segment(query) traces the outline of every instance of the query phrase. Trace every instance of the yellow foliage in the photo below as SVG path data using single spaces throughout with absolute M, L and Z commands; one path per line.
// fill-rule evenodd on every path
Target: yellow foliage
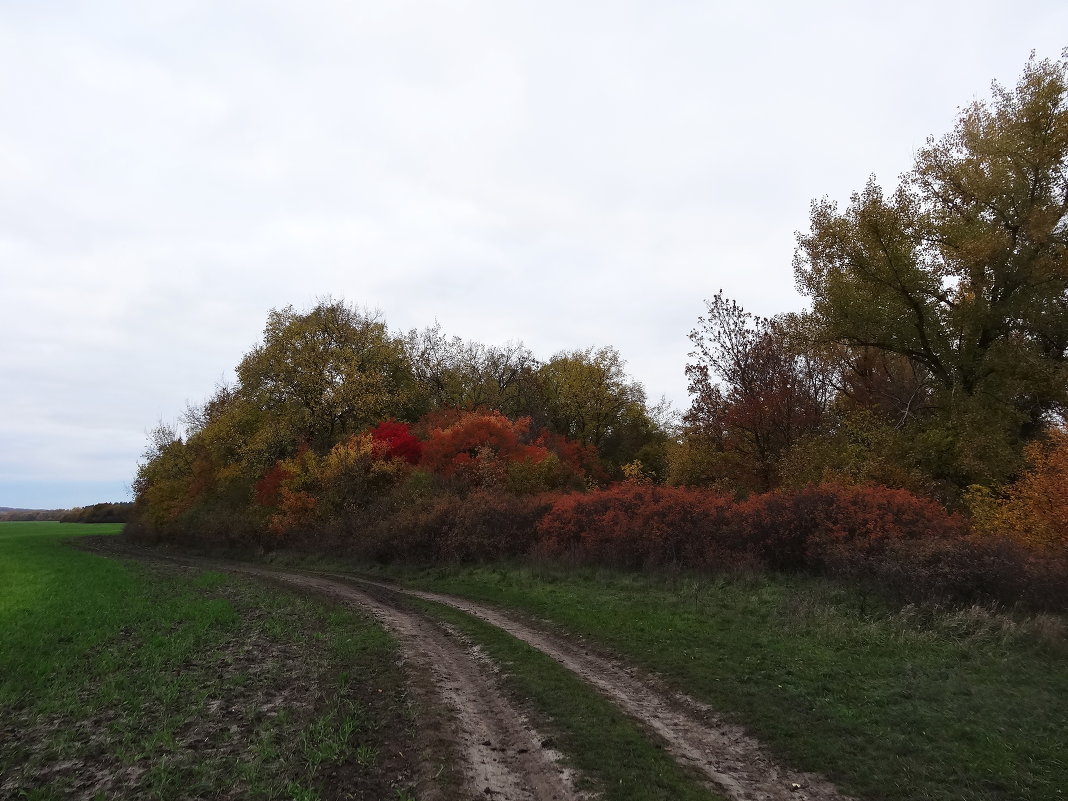
M 622 465 L 621 469 L 626 480 L 632 484 L 645 485 L 653 483 L 653 475 L 645 470 L 644 466 L 640 460 L 636 459 L 629 463 Z
M 270 520 L 269 528 L 272 533 L 280 536 L 291 530 L 296 529 L 309 522 L 316 509 L 316 500 L 310 493 L 294 490 L 284 486 L 280 491 L 280 496 L 277 510 Z
M 997 499 L 987 488 L 971 487 L 966 497 L 976 530 L 982 533 L 1003 535 L 1026 545 L 1047 550 L 1068 551 L 1068 431 L 1056 429 L 1044 440 L 1030 443 L 1024 451 L 1028 469 L 1017 481 L 1007 487 L 1003 498 Z

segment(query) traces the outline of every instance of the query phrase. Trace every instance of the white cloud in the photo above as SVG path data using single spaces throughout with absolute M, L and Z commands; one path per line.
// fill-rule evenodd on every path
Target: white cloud
M 947 131 L 959 106 L 986 95 L 990 78 L 1012 84 L 1032 48 L 1055 58 L 1068 25 L 1068 7 L 1051 0 L 1006 7 L 994 2 L 817 3 L 305 2 L 42 2 L 0 9 L 0 269 L 5 301 L 0 429 L 0 478 L 130 480 L 146 429 L 206 395 L 258 338 L 268 309 L 330 294 L 381 309 L 395 328 L 421 327 L 437 319 L 451 332 L 489 342 L 522 339 L 544 357 L 560 349 L 612 343 L 653 397 L 663 392 L 684 406 L 687 339 L 706 298 L 721 288 L 761 314 L 798 307 L 790 266 L 795 230 L 806 227 L 809 199 L 825 194 L 843 200 L 873 172 L 890 185 L 928 135 Z

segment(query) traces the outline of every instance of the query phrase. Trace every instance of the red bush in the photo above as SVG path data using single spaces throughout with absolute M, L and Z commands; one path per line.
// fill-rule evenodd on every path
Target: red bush
M 723 554 L 721 546 L 725 532 L 732 527 L 732 503 L 725 497 L 701 490 L 622 483 L 607 489 L 586 493 L 572 493 L 558 499 L 537 526 L 541 547 L 547 553 L 589 562 L 631 567 L 680 563 L 697 568 L 718 561 Z
M 418 426 L 426 435 L 421 467 L 451 480 L 455 487 L 494 487 L 518 494 L 535 494 L 567 488 L 585 487 L 588 476 L 598 481 L 604 473 L 594 448 L 543 431 L 537 432 L 532 429 L 530 418 L 510 419 L 496 410 L 436 410 L 425 417 Z
M 827 484 L 794 490 L 779 490 L 752 497 L 738 505 L 736 535 L 744 546 L 769 567 L 787 570 L 823 570 L 843 560 L 855 559 L 858 555 L 879 553 L 889 542 L 930 539 L 958 538 L 967 533 L 963 518 L 950 514 L 939 504 L 904 490 L 873 486 L 852 486 Z
M 757 563 L 784 570 L 825 570 L 861 555 L 878 553 L 887 542 L 937 538 L 958 538 L 965 533 L 964 522 L 935 503 L 898 489 L 828 485 L 762 494 L 739 503 L 707 490 L 638 485 L 625 482 L 605 490 L 562 496 L 537 526 L 544 551 L 585 561 L 636 567 L 652 564 L 680 563 L 695 568 Z
M 277 506 L 282 485 L 292 477 L 292 473 L 279 461 L 255 484 L 255 498 L 257 504 L 267 507 Z
M 383 421 L 371 431 L 371 435 L 376 443 L 381 443 L 384 448 L 384 456 L 401 459 L 413 465 L 418 464 L 422 457 L 423 451 L 423 443 L 415 437 L 407 423 L 392 421 Z
M 422 466 L 436 473 L 477 483 L 485 483 L 482 478 L 501 472 L 508 463 L 529 461 L 537 463 L 548 456 L 548 450 L 523 442 L 529 434 L 530 418 L 513 421 L 497 411 L 465 412 L 445 427 L 431 428 L 423 451 Z

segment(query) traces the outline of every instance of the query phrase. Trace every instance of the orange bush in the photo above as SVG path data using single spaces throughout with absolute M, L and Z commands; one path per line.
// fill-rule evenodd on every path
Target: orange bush
M 529 435 L 530 423 L 529 418 L 512 421 L 499 412 L 466 412 L 446 427 L 431 429 L 423 451 L 421 466 L 448 477 L 477 478 L 480 466 L 484 468 L 491 461 L 504 464 L 517 461 L 539 461 L 548 455 L 545 449 L 523 443 L 523 439 Z
M 1002 534 L 1025 546 L 1063 554 L 1068 551 L 1068 430 L 1054 429 L 1046 440 L 1029 443 L 1024 452 L 1029 467 L 1017 481 L 1007 487 L 1005 499 L 994 508 L 993 513 L 983 523 L 988 533 Z
M 548 434 L 533 435 L 530 418 L 510 419 L 498 411 L 451 411 L 437 411 L 426 418 L 422 425 L 427 434 L 420 466 L 463 486 L 506 487 L 516 493 L 531 494 L 567 486 L 583 486 L 587 463 L 597 459 L 588 448 Z
M 284 537 L 294 530 L 306 527 L 310 522 L 316 510 L 317 505 L 315 497 L 307 492 L 283 487 L 280 492 L 276 510 L 270 519 L 268 528 L 271 533 L 279 537 Z

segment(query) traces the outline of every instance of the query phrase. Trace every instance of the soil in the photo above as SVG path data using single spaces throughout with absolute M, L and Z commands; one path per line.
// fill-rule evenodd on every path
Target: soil
M 299 588 L 373 614 L 397 639 L 417 709 L 429 717 L 421 733 L 424 759 L 416 797 L 427 800 L 492 799 L 496 801 L 579 801 L 587 796 L 576 789 L 573 772 L 549 745 L 550 740 L 538 732 L 500 688 L 492 665 L 481 651 L 454 632 L 396 602 L 383 599 L 384 594 L 324 576 L 270 569 L 248 564 L 171 555 L 125 544 L 113 538 L 81 538 L 75 543 L 95 552 L 144 560 L 160 560 L 250 575 Z M 449 762 L 458 763 L 460 777 L 451 776 Z M 441 761 L 443 749 L 451 753 L 452 760 Z
M 259 596 L 233 584 L 211 588 L 211 596 L 226 600 L 236 612 L 237 623 L 210 648 L 191 655 L 187 660 L 157 669 L 155 675 L 163 685 L 181 674 L 202 676 L 204 683 L 191 696 L 188 682 L 181 697 L 168 702 L 149 692 L 97 703 L 98 684 L 89 680 L 80 691 L 81 704 L 51 712 L 36 711 L 32 704 L 5 709 L 0 717 L 0 799 L 59 798 L 80 801 L 158 797 L 207 798 L 231 801 L 259 794 L 234 767 L 258 765 L 264 771 L 255 778 L 278 785 L 308 777 L 289 760 L 257 762 L 253 752 L 263 746 L 294 750 L 301 731 L 337 706 L 360 709 L 372 725 L 355 736 L 376 752 L 370 766 L 354 760 L 323 760 L 313 781 L 317 797 L 337 799 L 381 799 L 398 797 L 398 791 L 413 787 L 418 760 L 410 744 L 414 727 L 404 711 L 411 695 L 402 678 L 373 659 L 345 667 L 357 674 L 353 680 L 341 680 L 336 659 L 289 636 L 274 634 L 271 625 L 281 619 L 259 606 Z M 139 639 L 124 637 L 118 642 L 101 644 L 85 652 L 87 666 L 103 655 L 121 662 L 134 656 Z M 145 565 L 161 582 L 180 572 L 197 568 L 155 560 Z M 167 731 L 167 738 L 147 741 L 148 733 Z M 306 641 L 314 641 L 317 629 L 310 630 Z
M 364 609 L 375 615 L 399 640 L 416 691 L 435 695 L 422 701 L 428 708 L 441 701 L 449 711 L 454 728 L 446 733 L 460 762 L 465 797 L 517 800 L 581 799 L 572 774 L 495 683 L 493 667 L 484 655 L 449 630 L 404 606 L 405 595 L 444 604 L 475 616 L 530 644 L 582 678 L 642 725 L 683 765 L 691 768 L 733 801 L 852 801 L 821 776 L 794 771 L 779 764 L 763 745 L 701 702 L 666 687 L 663 682 L 596 651 L 580 640 L 456 596 L 415 590 L 352 576 L 279 570 L 242 563 L 169 556 L 102 537 L 93 547 L 125 556 L 176 561 L 249 574 L 303 588 Z M 434 795 L 433 783 L 423 782 L 421 798 Z
M 605 655 L 596 654 L 586 644 L 558 633 L 551 633 L 489 607 L 461 598 L 439 593 L 420 591 L 348 576 L 332 574 L 328 578 L 397 595 L 408 595 L 448 605 L 484 620 L 543 652 L 596 688 L 623 710 L 660 738 L 678 761 L 697 770 L 734 801 L 850 801 L 850 797 L 842 793 L 821 776 L 791 770 L 779 764 L 764 747 L 741 728 L 725 721 L 705 704 L 668 688 L 660 681 Z

